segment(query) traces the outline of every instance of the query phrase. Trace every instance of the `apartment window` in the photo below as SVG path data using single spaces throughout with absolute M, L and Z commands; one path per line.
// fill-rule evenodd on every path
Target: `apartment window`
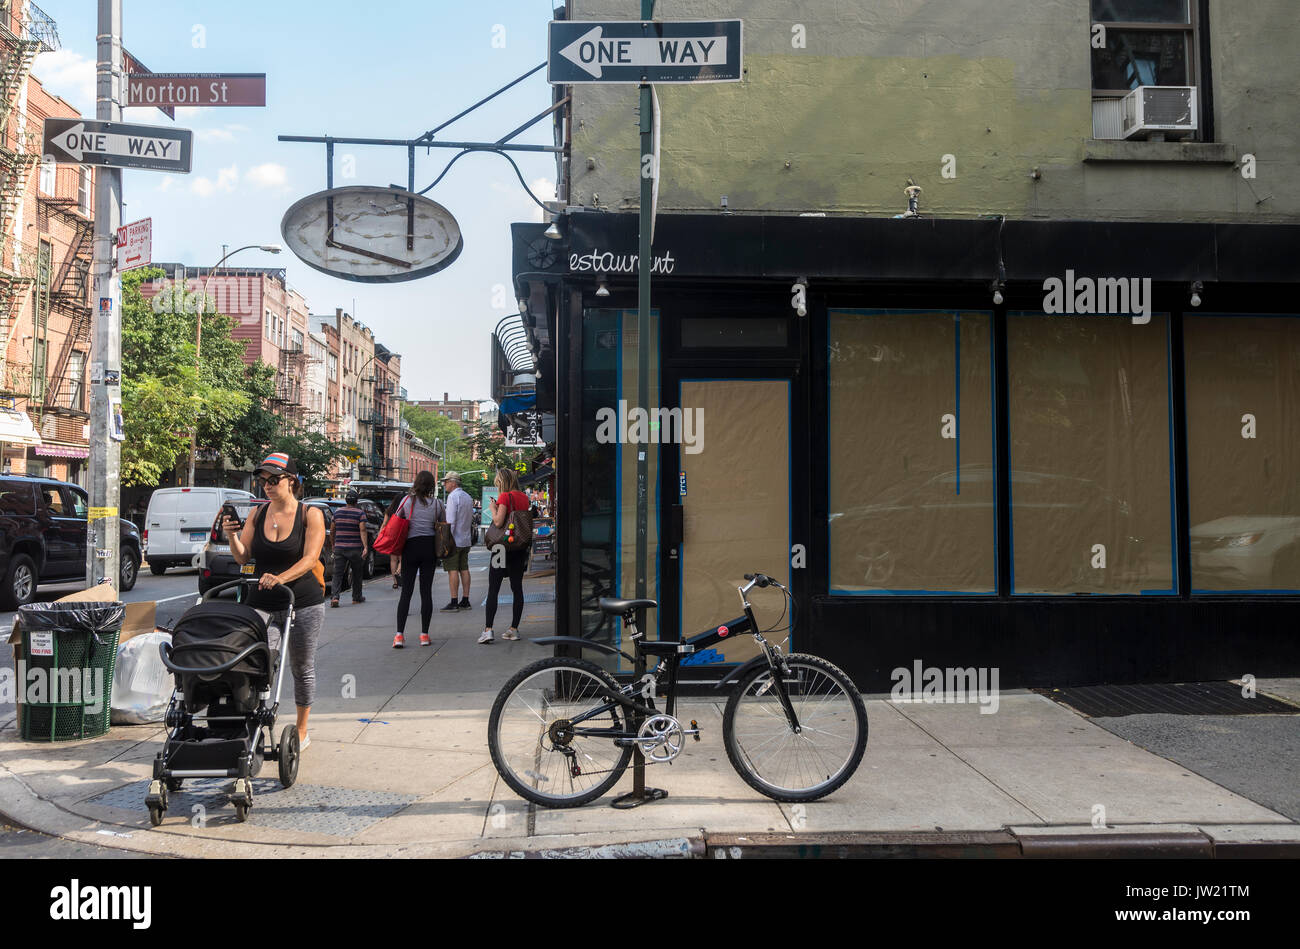
M 79 166 L 78 206 L 81 213 L 88 217 L 92 215 L 92 175 L 89 167 Z
M 301 331 L 295 329 L 292 332 L 292 349 L 296 352 L 301 352 L 304 348 L 304 337 Z
M 1135 115 L 1131 104 L 1125 105 L 1125 96 L 1142 86 L 1198 87 L 1200 83 L 1197 65 L 1197 20 L 1193 0 L 1091 0 L 1092 32 L 1091 46 L 1094 136 L 1100 138 L 1137 137 L 1131 128 Z M 1184 125 L 1190 98 L 1171 92 L 1145 103 L 1148 123 Z M 1189 133 L 1166 129 L 1158 133 L 1173 138 Z M 1196 90 L 1197 112 L 1201 112 L 1200 89 Z
M 40 169 L 39 184 L 39 189 L 41 193 L 53 196 L 56 190 L 56 162 L 42 162 Z
M 80 411 L 82 404 L 82 392 L 85 358 L 85 354 L 79 351 L 73 351 L 70 356 L 68 367 L 69 390 L 68 407 Z

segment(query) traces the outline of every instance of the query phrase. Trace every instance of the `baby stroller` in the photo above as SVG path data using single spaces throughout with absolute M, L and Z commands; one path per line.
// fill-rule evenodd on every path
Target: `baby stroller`
M 258 580 L 243 578 L 212 588 L 174 624 L 172 642 L 159 645 L 163 664 L 175 674 L 176 686 L 164 721 L 170 733 L 154 761 L 153 776 L 146 799 L 152 825 L 160 825 L 168 807 L 168 793 L 179 790 L 185 778 L 227 777 L 236 779 L 228 798 L 240 822 L 245 821 L 253 801 L 252 782 L 266 758 L 278 762 L 280 783 L 287 789 L 296 781 L 300 757 L 299 738 L 295 725 L 286 726 L 277 745 L 272 743 L 293 617 L 293 592 L 284 586 L 291 600 L 278 648 L 271 649 L 268 636 L 268 615 L 241 602 Z M 240 600 L 217 600 L 218 593 L 238 587 Z M 271 702 L 271 679 L 275 678 L 275 699 Z

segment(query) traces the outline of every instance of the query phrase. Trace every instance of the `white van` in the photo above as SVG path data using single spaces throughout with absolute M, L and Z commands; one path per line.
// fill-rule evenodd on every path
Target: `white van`
M 145 556 L 153 575 L 162 575 L 168 567 L 193 565 L 195 556 L 202 551 L 221 506 L 228 501 L 254 497 L 251 493 L 243 490 L 211 487 L 160 488 L 151 495 L 143 529 Z

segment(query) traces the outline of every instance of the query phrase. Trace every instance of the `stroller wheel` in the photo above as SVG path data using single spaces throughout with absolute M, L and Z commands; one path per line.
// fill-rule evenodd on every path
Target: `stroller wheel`
M 246 822 L 250 808 L 250 804 L 245 801 L 236 801 L 234 804 L 236 819 L 240 822 Z
M 300 759 L 299 737 L 295 725 L 287 725 L 282 732 L 277 756 L 279 765 L 279 778 L 283 787 L 288 788 L 294 784 L 297 777 Z
M 146 801 L 150 816 L 150 821 L 153 826 L 159 826 L 162 822 L 167 810 L 168 802 L 167 791 L 162 781 L 155 779 L 150 783 Z
M 151 825 L 156 827 L 160 825 L 163 821 L 165 814 L 164 808 L 160 804 L 149 803 L 148 806 Z

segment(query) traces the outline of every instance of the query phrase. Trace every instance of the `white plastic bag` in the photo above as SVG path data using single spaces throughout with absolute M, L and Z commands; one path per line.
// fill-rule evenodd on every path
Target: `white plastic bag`
M 174 675 L 163 665 L 159 652 L 159 644 L 172 641 L 170 633 L 157 631 L 138 635 L 119 646 L 114 674 L 111 701 L 111 724 L 145 724 L 163 721 L 174 687 Z

